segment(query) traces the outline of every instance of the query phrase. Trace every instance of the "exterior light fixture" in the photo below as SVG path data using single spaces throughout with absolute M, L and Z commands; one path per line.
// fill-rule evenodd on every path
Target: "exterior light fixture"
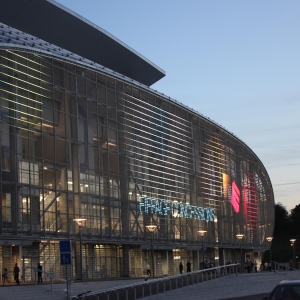
M 271 243 L 273 239 L 273 237 L 266 237 L 266 239 L 270 244 L 270 256 L 271 268 L 271 272 L 272 270 L 272 254 L 271 247 Z
M 79 227 L 80 246 L 80 271 L 81 283 L 83 280 L 83 263 L 82 246 L 82 228 L 86 220 L 87 219 L 81 218 L 76 218 L 78 219 L 73 219 L 73 221 L 77 222 L 77 223 Z
M 151 247 L 152 253 L 151 251 L 152 255 L 152 276 L 154 279 L 154 251 L 153 247 L 154 231 L 156 230 L 157 226 L 155 225 L 147 225 L 146 227 L 151 234 Z
M 290 239 L 291 245 L 293 248 L 293 267 L 295 267 L 295 245 L 294 245 L 296 241 L 296 239 Z
M 198 230 L 198 232 L 202 238 L 202 268 L 205 269 L 204 253 L 204 235 L 208 232 L 205 230 Z
M 243 272 L 244 268 L 243 267 L 243 263 L 242 248 L 242 240 L 244 236 L 244 234 L 236 234 L 237 239 L 240 241 L 240 262 L 241 270 L 239 271 Z

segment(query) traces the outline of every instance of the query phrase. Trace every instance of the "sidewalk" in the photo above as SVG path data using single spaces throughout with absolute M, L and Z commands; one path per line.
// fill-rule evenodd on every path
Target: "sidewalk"
M 229 299 L 237 297 L 244 297 L 248 295 L 256 295 L 270 292 L 277 283 L 283 280 L 292 279 L 300 279 L 300 272 L 284 272 L 280 273 L 268 272 L 232 275 L 211 280 L 170 291 L 149 297 L 143 299 L 160 300 L 182 300 L 188 297 L 189 300 L 198 299 L 212 300 Z M 47 283 L 38 285 L 22 283 L 20 286 L 13 284 L 0 286 L 0 300 L 10 300 L 21 299 L 28 300 L 34 299 L 51 300 L 67 300 L 66 284 L 53 284 L 51 293 L 51 285 Z M 73 296 L 88 291 L 99 291 L 114 287 L 127 285 L 135 283 L 144 282 L 142 277 L 137 279 L 112 280 L 85 282 L 77 282 L 72 284 L 72 291 L 69 296 Z
M 282 272 L 281 273 L 269 272 L 247 273 L 227 276 L 186 287 L 166 293 L 144 298 L 144 299 L 159 300 L 184 300 L 187 296 L 189 300 L 200 299 L 211 300 L 240 299 L 245 299 L 245 296 L 266 294 L 270 293 L 275 286 L 282 280 L 291 280 L 300 279 L 300 272 Z

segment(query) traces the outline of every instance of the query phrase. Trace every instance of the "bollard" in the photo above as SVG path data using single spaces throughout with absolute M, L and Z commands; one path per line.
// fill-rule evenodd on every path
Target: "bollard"
M 136 287 L 134 287 L 134 300 L 136 300 Z

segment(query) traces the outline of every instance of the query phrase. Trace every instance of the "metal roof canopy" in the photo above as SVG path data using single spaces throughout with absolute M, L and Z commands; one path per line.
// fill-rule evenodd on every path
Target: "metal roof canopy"
M 165 72 L 150 61 L 104 30 L 63 6 L 52 0 L 0 0 L 0 20 L 4 23 L 42 39 L 48 42 L 70 51 L 142 83 L 148 86 L 153 84 L 165 76 Z

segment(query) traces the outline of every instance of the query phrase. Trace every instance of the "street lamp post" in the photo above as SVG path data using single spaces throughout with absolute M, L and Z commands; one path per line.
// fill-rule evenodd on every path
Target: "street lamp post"
M 266 239 L 270 244 L 270 254 L 271 268 L 271 272 L 272 270 L 272 255 L 271 244 L 273 237 L 266 237 Z M 275 265 L 275 269 L 276 271 L 276 267 Z
M 147 225 L 146 227 L 149 231 L 151 234 L 151 243 L 152 259 L 152 276 L 154 279 L 154 251 L 153 246 L 154 232 L 157 227 L 156 225 Z
M 200 230 L 198 231 L 202 239 L 202 268 L 205 269 L 204 253 L 204 235 L 208 232 L 205 230 Z
M 82 218 L 78 218 L 73 220 L 73 221 L 77 222 L 77 223 L 79 227 L 80 246 L 80 273 L 81 283 L 83 280 L 83 263 L 82 246 L 82 228 L 86 219 Z
M 236 234 L 236 236 L 240 242 L 240 259 L 241 273 L 242 273 L 244 269 L 243 268 L 242 250 L 242 240 L 244 236 L 244 234 Z
M 295 269 L 295 263 L 296 265 L 295 258 L 295 246 L 294 245 L 296 241 L 296 239 L 290 239 L 291 245 L 293 248 L 293 266 Z

